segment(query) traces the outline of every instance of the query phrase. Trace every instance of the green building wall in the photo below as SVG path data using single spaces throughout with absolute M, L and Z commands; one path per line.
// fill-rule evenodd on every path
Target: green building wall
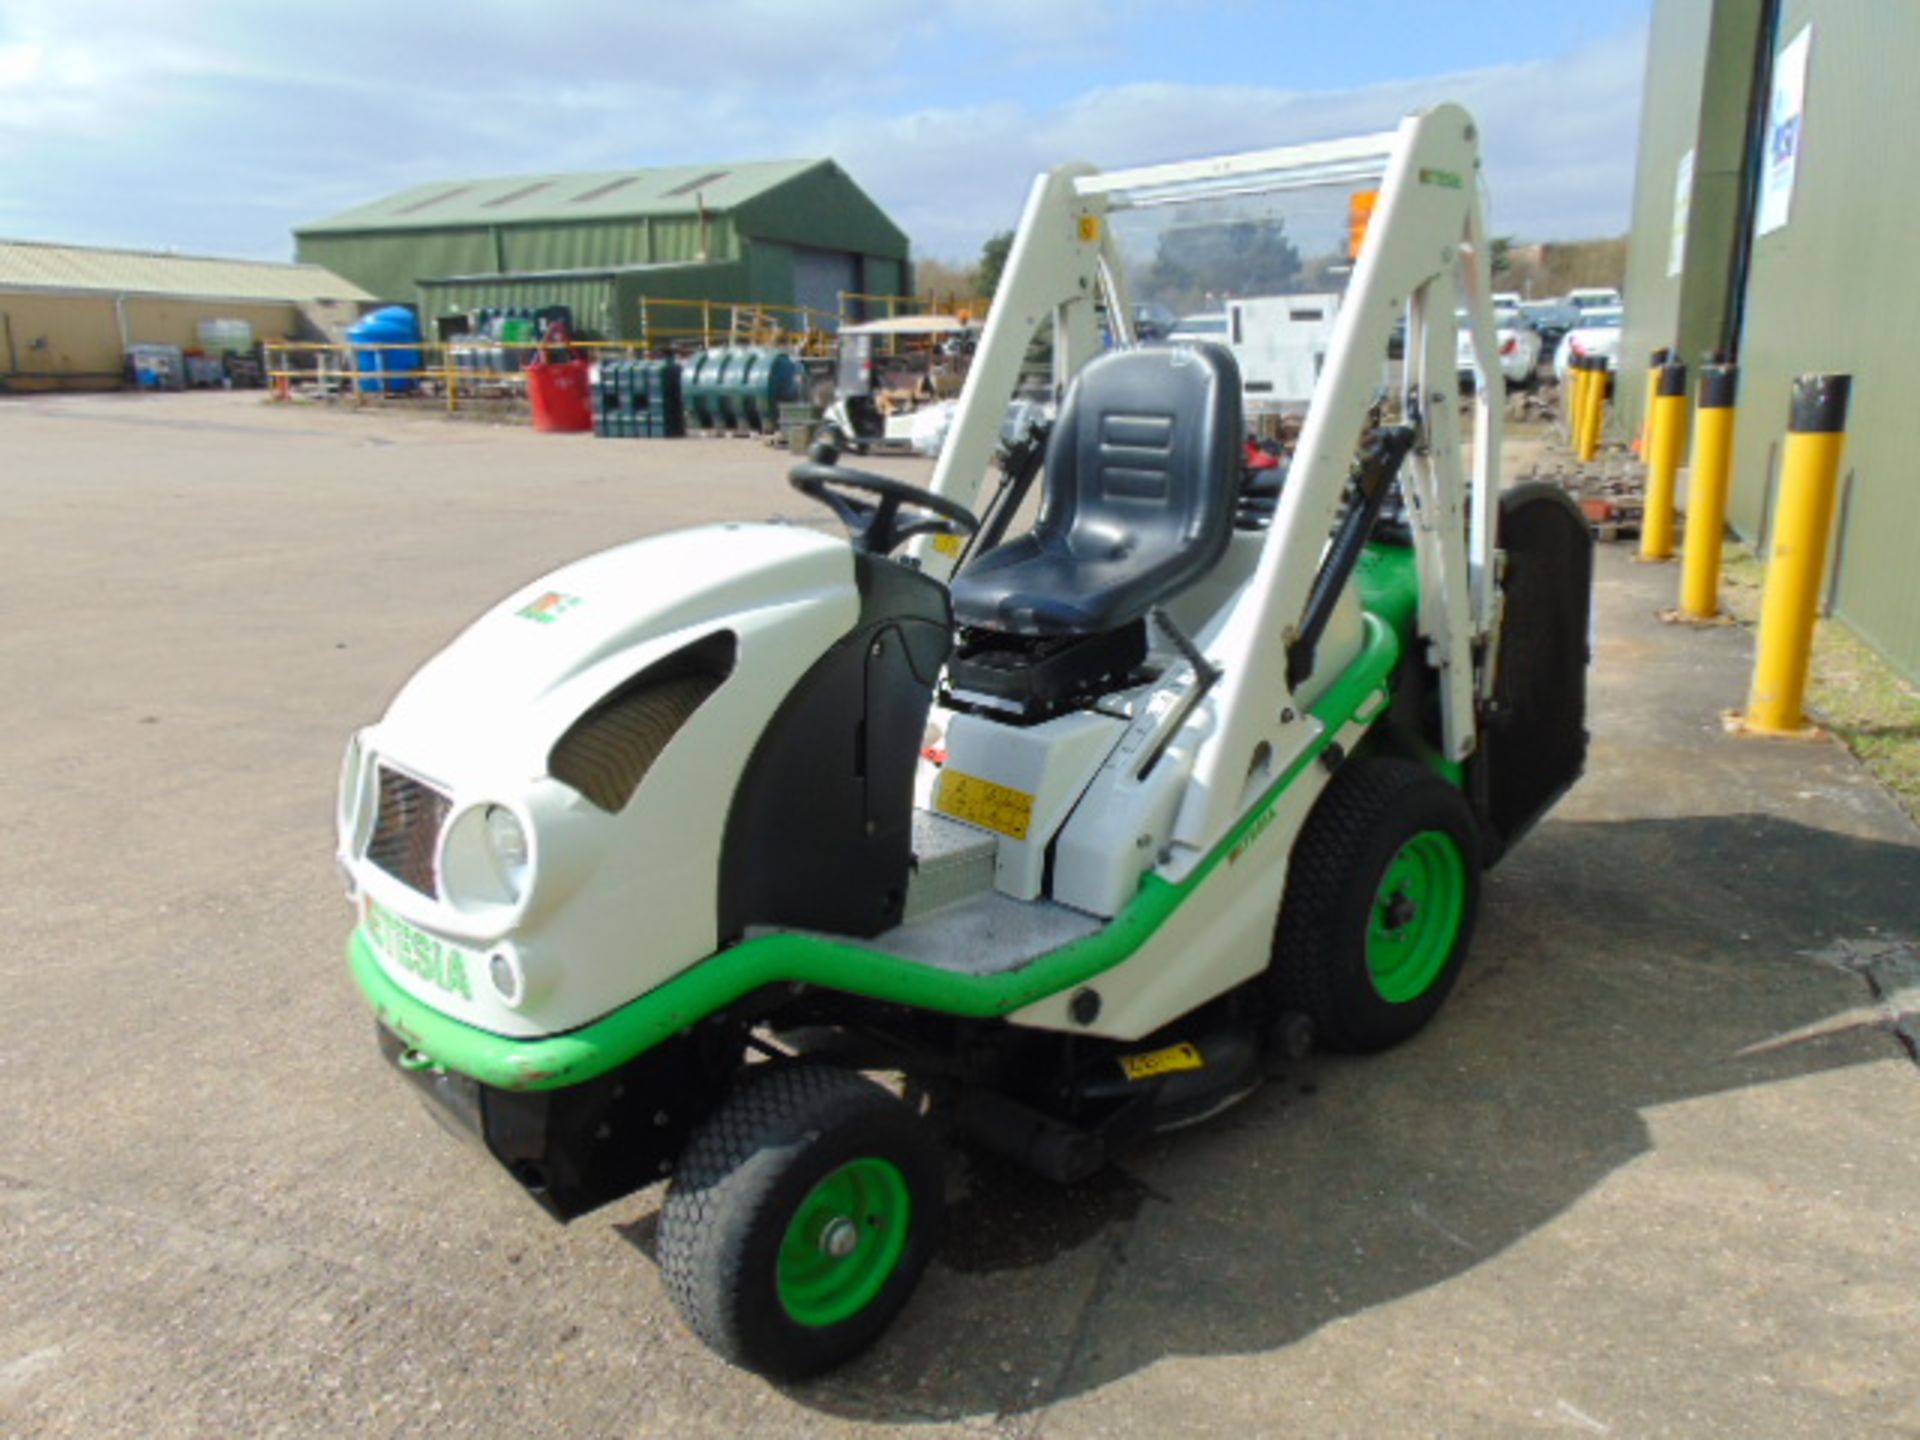
M 1907 676 L 1920 683 L 1920 570 L 1913 557 L 1920 538 L 1920 412 L 1908 384 L 1920 306 L 1914 259 L 1920 234 L 1920 87 L 1912 82 L 1912 59 L 1920 53 L 1920 4 L 1827 0 L 1780 0 L 1777 32 L 1766 40 L 1776 52 L 1812 24 L 1801 146 L 1788 224 L 1752 241 L 1738 346 L 1741 374 L 1729 522 L 1745 539 L 1764 542 L 1772 519 L 1792 379 L 1803 372 L 1842 372 L 1854 378 L 1829 590 L 1835 612 Z M 1625 432 L 1638 426 L 1647 349 L 1678 340 L 1691 369 L 1718 339 L 1735 271 L 1748 87 L 1731 83 L 1743 50 L 1749 76 L 1762 10 L 1758 0 L 1658 0 L 1654 10 L 1628 277 L 1628 313 L 1618 422 Z M 1705 158 L 1697 170 L 1682 277 L 1667 280 L 1675 163 L 1690 143 Z M 1730 155 L 1728 136 L 1738 132 L 1743 148 Z
M 322 265 L 389 302 L 413 303 L 421 298 L 420 282 L 446 278 L 611 270 L 634 266 L 744 263 L 744 269 L 715 270 L 711 277 L 723 288 L 698 297 L 731 302 L 792 303 L 794 278 L 792 246 L 804 246 L 858 256 L 865 288 L 876 290 L 875 280 L 890 280 L 887 294 L 904 279 L 909 247 L 906 236 L 836 163 L 824 160 L 724 210 L 577 220 L 528 217 L 513 224 L 422 226 L 415 220 L 364 229 L 315 228 L 294 233 L 298 258 Z M 684 294 L 675 276 L 661 294 Z
M 1652 350 L 1670 348 L 1692 368 L 1726 339 L 1745 160 L 1745 144 L 1756 49 L 1764 11 L 1762 0 L 1715 0 L 1714 4 L 1659 4 L 1651 20 L 1626 285 L 1629 307 L 1622 347 L 1623 372 L 1616 390 L 1615 423 L 1625 435 L 1639 432 L 1645 401 L 1645 372 Z M 1694 154 L 1681 272 L 1670 274 L 1675 224 L 1676 184 L 1682 159 L 1690 149 Z
M 707 301 L 721 307 L 750 302 L 755 296 L 745 261 L 728 261 L 556 272 L 469 276 L 423 282 L 417 291 L 424 328 L 435 334 L 441 317 L 468 314 L 483 308 L 570 306 L 581 338 L 636 341 L 662 330 L 678 331 L 696 328 L 702 323 L 699 310 L 673 301 Z M 715 325 L 725 326 L 725 310 L 713 311 Z
M 733 260 L 739 257 L 740 241 L 730 216 L 712 215 L 705 222 L 677 217 L 647 217 L 615 223 L 592 221 L 535 225 L 363 233 L 321 233 L 298 237 L 297 255 L 330 257 L 323 264 L 389 302 L 413 303 L 419 281 L 449 277 L 591 269 L 696 261 L 704 242 L 712 260 Z
M 1913 82 L 1913 59 L 1920 54 L 1920 5 L 1788 0 L 1783 5 L 1778 41 L 1783 45 L 1813 22 L 1802 145 L 1788 225 L 1754 241 L 1741 351 L 1742 399 L 1735 436 L 1736 470 L 1731 516 L 1741 534 L 1755 538 L 1768 522 L 1792 378 L 1802 372 L 1846 372 L 1854 377 L 1837 529 L 1833 598 L 1837 614 L 1918 683 L 1920 664 L 1920 407 L 1912 395 L 1913 352 L 1920 323 L 1920 283 L 1915 280 L 1916 237 L 1920 237 L 1920 90 Z

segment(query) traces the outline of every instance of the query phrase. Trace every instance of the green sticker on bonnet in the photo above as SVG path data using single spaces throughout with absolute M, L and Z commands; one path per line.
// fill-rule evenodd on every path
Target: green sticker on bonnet
M 551 624 L 568 612 L 583 603 L 580 597 L 549 591 L 544 593 L 515 613 L 519 616 L 543 624 Z

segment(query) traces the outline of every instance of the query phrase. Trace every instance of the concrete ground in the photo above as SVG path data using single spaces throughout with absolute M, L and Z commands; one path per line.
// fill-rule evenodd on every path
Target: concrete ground
M 382 1065 L 340 954 L 349 921 L 330 859 L 332 787 L 343 739 L 466 619 L 526 577 L 605 542 L 702 518 L 810 514 L 779 479 L 784 457 L 744 441 L 618 442 L 271 406 L 245 395 L 19 400 L 0 407 L 0 911 L 10 940 L 0 961 L 0 1431 L 17 1435 L 538 1434 L 1519 1435 L 1803 1436 L 1920 1433 L 1913 1310 L 1920 1283 L 1920 1080 L 1899 1036 L 1900 938 L 1920 940 L 1920 834 L 1837 748 L 1728 739 L 1717 714 L 1744 694 L 1747 635 L 1659 626 L 1672 574 L 1601 555 L 1591 775 L 1491 879 L 1472 966 L 1438 1024 L 1389 1056 L 1316 1060 L 1206 1127 L 1151 1143 L 1094 1182 L 1065 1192 L 977 1160 L 958 1165 L 950 1240 L 904 1320 L 869 1357 L 827 1381 L 784 1390 L 719 1365 L 679 1327 L 649 1257 L 659 1194 L 648 1191 L 562 1229 L 439 1129 Z

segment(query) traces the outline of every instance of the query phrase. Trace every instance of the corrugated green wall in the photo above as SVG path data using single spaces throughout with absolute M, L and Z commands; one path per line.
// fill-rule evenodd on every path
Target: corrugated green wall
M 412 302 L 419 280 L 519 272 L 537 272 L 693 261 L 700 255 L 703 228 L 696 217 L 665 217 L 616 222 L 583 222 L 445 230 L 412 230 L 362 234 L 319 234 L 298 237 L 297 256 L 324 265 L 388 301 Z M 717 260 L 737 259 L 741 241 L 730 216 L 709 215 L 703 234 L 710 255 Z
M 1774 509 L 1792 379 L 1802 372 L 1845 372 L 1855 377 L 1842 494 L 1829 575 L 1835 612 L 1910 677 L 1920 682 L 1920 589 L 1913 556 L 1920 533 L 1920 407 L 1909 394 L 1910 352 L 1920 315 L 1913 260 L 1920 234 L 1920 90 L 1912 81 L 1913 58 L 1920 53 L 1920 4 L 1830 0 L 1781 0 L 1775 52 L 1812 24 L 1802 141 L 1789 223 L 1753 241 L 1738 348 L 1742 368 L 1729 521 L 1748 540 L 1764 540 Z M 1620 387 L 1618 424 L 1624 433 L 1638 427 L 1647 350 L 1678 339 L 1690 368 L 1719 340 L 1738 246 L 1739 187 L 1747 157 L 1745 123 L 1761 0 L 1660 0 L 1653 13 L 1628 273 L 1627 382 Z M 1683 277 L 1667 278 L 1675 164 L 1689 145 L 1698 147 Z
M 734 260 L 702 265 L 678 266 L 668 270 L 626 273 L 617 279 L 619 334 L 616 338 L 637 339 L 642 338 L 642 300 L 654 302 L 648 306 L 646 334 L 657 339 L 662 332 L 687 331 L 702 324 L 693 306 L 657 302 L 706 300 L 721 305 L 746 302 L 757 297 L 750 280 L 748 261 Z M 716 307 L 711 317 L 715 325 L 724 325 L 726 316 Z
M 1920 406 L 1912 396 L 1913 352 L 1920 307 L 1914 269 L 1920 236 L 1920 92 L 1912 64 L 1920 52 L 1920 5 L 1839 0 L 1785 0 L 1779 33 L 1782 46 L 1813 22 L 1802 147 L 1788 225 L 1755 241 L 1742 347 L 1742 399 L 1737 426 L 1731 519 L 1744 536 L 1758 535 L 1774 478 L 1770 458 L 1785 429 L 1791 378 L 1807 371 L 1842 371 L 1855 377 L 1843 478 L 1850 477 L 1836 538 L 1837 612 L 1912 678 L 1920 681 L 1920 590 L 1914 553 L 1920 538 Z
M 1651 20 L 1626 288 L 1629 314 L 1622 347 L 1623 381 L 1616 388 L 1615 425 L 1620 434 L 1638 433 L 1645 399 L 1645 370 L 1653 349 L 1675 347 L 1692 370 L 1708 350 L 1719 348 L 1726 327 L 1730 277 L 1734 266 L 1749 103 L 1756 40 L 1764 9 L 1762 0 L 1689 0 L 1658 5 Z M 1682 274 L 1669 276 L 1678 166 L 1690 147 L 1694 158 Z
M 674 265 L 597 274 L 481 276 L 417 287 L 425 328 L 435 334 L 439 317 L 491 307 L 571 305 L 582 339 L 637 340 L 642 338 L 642 299 L 653 301 L 649 317 L 654 330 L 687 330 L 699 327 L 701 313 L 691 306 L 668 303 L 674 301 L 711 301 L 713 323 L 724 327 L 727 317 L 724 307 L 757 298 L 746 261 L 734 260 L 703 264 Z
M 618 332 L 615 282 L 611 276 L 556 279 L 505 277 L 419 287 L 419 302 L 425 331 L 436 336 L 440 316 L 470 313 L 483 308 L 527 307 L 536 309 L 558 304 L 568 305 L 573 311 L 577 335 L 584 339 L 627 339 Z
M 505 270 L 534 271 L 694 261 L 700 256 L 702 233 L 698 219 L 674 217 L 611 223 L 584 222 L 510 227 L 501 230 Z M 738 240 L 731 218 L 721 215 L 708 216 L 705 238 L 709 257 L 718 260 L 737 258 Z
M 755 239 L 747 246 L 747 257 L 749 293 L 755 297 L 779 297 L 771 303 L 791 303 L 794 292 L 794 257 L 792 246 Z
M 494 234 L 486 229 L 413 232 L 409 234 L 327 234 L 297 237 L 296 257 L 304 263 L 319 263 L 385 301 L 412 303 L 418 279 L 497 272 L 499 268 Z
M 869 255 L 864 257 L 861 284 L 863 292 L 873 295 L 904 295 L 909 293 L 905 259 L 889 259 Z
M 905 260 L 910 252 L 907 236 L 886 215 L 838 166 L 830 163 L 818 167 L 743 204 L 733 212 L 742 234 L 753 238 L 787 242 L 818 248 Z
M 705 216 L 657 216 L 615 220 L 295 235 L 297 258 L 323 265 L 386 300 L 411 302 L 418 281 L 443 277 L 689 262 L 704 253 L 713 261 L 737 260 L 762 247 L 768 252 L 755 262 L 756 299 L 787 304 L 792 297 L 790 264 L 781 269 L 780 247 L 799 244 L 904 263 L 909 252 L 906 235 L 836 166 L 822 165 L 730 211 L 714 211 Z
M 816 167 L 730 211 L 698 216 L 656 216 L 617 220 L 297 235 L 297 253 L 391 301 L 419 303 L 429 327 L 443 314 L 501 305 L 572 304 L 581 325 L 607 339 L 639 339 L 641 297 L 787 305 L 793 302 L 795 244 L 857 255 L 866 291 L 898 294 L 907 280 L 908 237 L 834 164 Z M 697 324 L 691 309 L 664 306 L 652 317 L 654 328 L 688 329 Z M 639 274 L 585 274 L 554 279 L 526 278 L 548 272 L 613 270 L 638 265 L 673 267 Z M 420 285 L 446 277 L 462 277 L 461 285 Z
M 1660 345 L 1671 344 L 1678 327 L 1681 280 L 1667 275 L 1675 170 L 1682 153 L 1695 144 L 1711 14 L 1705 5 L 1657 3 L 1650 20 L 1639 133 L 1636 178 L 1625 284 L 1627 314 L 1621 354 L 1628 360 L 1626 375 L 1635 373 L 1636 360 Z M 1643 399 L 1629 383 L 1616 385 L 1616 414 L 1620 422 L 1638 428 Z

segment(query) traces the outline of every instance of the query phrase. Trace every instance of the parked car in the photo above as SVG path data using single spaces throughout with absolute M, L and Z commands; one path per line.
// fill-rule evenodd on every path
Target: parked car
M 1563 336 L 1579 322 L 1580 311 L 1564 299 L 1555 297 L 1523 302 L 1519 308 L 1541 336 L 1543 351 L 1554 350 Z
M 1221 312 L 1207 312 L 1181 317 L 1166 332 L 1167 338 L 1172 339 L 1225 341 L 1228 333 L 1228 323 L 1226 315 Z
M 1564 382 L 1571 357 L 1578 355 L 1601 355 L 1617 368 L 1624 316 L 1624 310 L 1617 307 L 1597 308 L 1585 312 L 1579 324 L 1563 338 L 1554 355 L 1553 368 L 1555 379 Z
M 1565 301 L 1584 315 L 1597 310 L 1619 308 L 1624 304 L 1620 291 L 1611 287 L 1570 288 Z
M 1525 389 L 1533 385 L 1542 351 L 1541 338 L 1529 320 L 1517 308 L 1495 308 L 1494 316 L 1500 368 L 1506 387 Z M 1471 336 L 1465 325 L 1466 311 L 1459 311 L 1456 318 L 1461 322 L 1457 342 L 1457 359 L 1460 382 L 1464 385 L 1471 383 L 1474 375 L 1474 361 Z

